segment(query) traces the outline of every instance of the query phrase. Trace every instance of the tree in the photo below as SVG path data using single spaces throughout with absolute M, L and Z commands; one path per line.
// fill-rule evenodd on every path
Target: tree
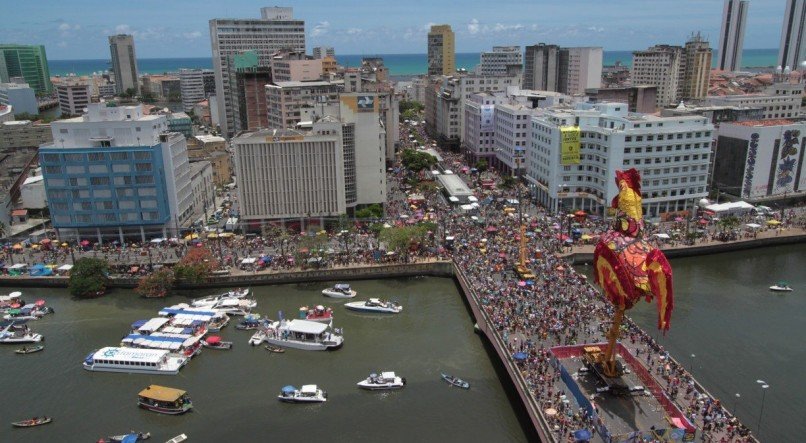
M 135 292 L 145 297 L 165 297 L 175 284 L 175 273 L 169 268 L 163 267 L 146 276 L 145 276 L 140 279 L 136 288 L 135 287 Z
M 516 182 L 515 178 L 509 175 L 506 175 L 502 177 L 502 181 L 500 185 L 500 187 L 505 189 L 509 189 L 513 188 Z
M 410 100 L 402 100 L 399 105 L 400 117 L 400 121 L 409 120 L 419 120 L 419 115 L 424 109 L 424 105 L 416 101 Z
M 402 165 L 411 171 L 418 172 L 424 169 L 429 169 L 437 163 L 437 159 L 433 156 L 427 153 L 410 149 L 405 149 L 401 154 Z
M 32 114 L 25 112 L 21 113 L 19 113 L 14 115 L 15 120 L 19 120 L 17 121 L 23 120 L 36 121 L 40 119 L 40 116 L 37 114 Z
M 410 226 L 392 227 L 383 229 L 379 234 L 379 241 L 386 243 L 388 249 L 401 253 L 407 256 L 409 248 L 414 245 L 419 245 L 425 240 L 429 227 L 436 226 L 432 224 L 420 224 L 418 225 Z
M 356 218 L 363 219 L 378 219 L 382 218 L 383 214 L 383 207 L 379 204 L 372 204 L 363 208 L 356 210 L 355 214 Z
M 488 164 L 487 160 L 483 159 L 481 159 L 476 162 L 475 167 L 479 172 L 485 172 L 488 168 Z
M 68 286 L 71 295 L 84 298 L 102 295 L 105 290 L 108 276 L 108 264 L 106 260 L 94 258 L 80 258 L 75 262 L 74 266 L 71 270 Z
M 349 248 L 354 232 L 354 226 L 350 219 L 345 215 L 341 215 L 338 220 L 338 227 L 339 231 L 337 235 L 347 254 L 350 255 L 350 248 Z
M 218 269 L 219 265 L 217 261 L 208 247 L 194 247 L 190 249 L 174 268 L 174 272 L 177 279 L 186 281 L 190 283 L 200 283 L 205 281 L 211 274 L 213 270 Z

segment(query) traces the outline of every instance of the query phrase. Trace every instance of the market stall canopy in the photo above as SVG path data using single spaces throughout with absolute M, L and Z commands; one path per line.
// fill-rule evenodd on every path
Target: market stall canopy
M 778 220 L 768 220 L 767 223 L 769 225 L 776 226 L 782 224 L 782 222 Z
M 759 224 L 755 223 L 750 223 L 746 224 L 747 227 L 753 229 L 757 229 L 763 227 Z

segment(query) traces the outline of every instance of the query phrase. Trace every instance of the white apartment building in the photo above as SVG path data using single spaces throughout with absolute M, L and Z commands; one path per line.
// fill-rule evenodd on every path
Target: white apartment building
M 206 98 L 205 89 L 205 77 L 209 75 L 207 70 L 197 69 L 181 69 L 179 73 L 180 84 L 180 88 L 183 110 L 186 112 L 191 111 L 195 105 L 202 101 Z
M 112 67 L 114 73 L 116 92 L 118 94 L 124 93 L 127 89 L 133 89 L 139 92 L 138 72 L 134 42 L 132 35 L 120 34 L 108 37 L 110 48 Z
M 557 46 L 540 43 L 540 44 L 525 47 L 525 59 L 523 75 L 523 89 L 554 91 L 572 95 L 585 93 L 585 89 L 592 88 L 599 88 L 601 84 L 603 53 L 603 47 L 573 47 L 561 48 Z
M 783 19 L 779 49 L 778 61 L 778 65 L 783 69 L 788 67 L 792 70 L 800 70 L 804 68 L 800 65 L 806 60 L 806 0 L 787 0 Z
M 761 93 L 724 96 L 709 96 L 706 100 L 707 104 L 719 106 L 731 106 L 763 108 L 763 118 L 767 120 L 774 119 L 799 118 L 801 112 L 802 96 L 804 89 L 804 83 L 777 82 L 765 88 Z
M 724 123 L 720 124 L 711 186 L 723 194 L 729 194 L 756 203 L 761 203 L 793 196 L 802 196 L 806 190 L 806 163 L 804 163 L 803 142 L 802 136 L 806 133 L 806 123 L 780 119 L 776 121 L 764 120 Z
M 197 161 L 190 164 L 190 182 L 191 196 L 193 204 L 193 211 L 192 216 L 193 220 L 201 220 L 205 222 L 207 218 L 216 210 L 215 199 L 215 184 L 213 178 L 213 169 L 210 161 Z
M 234 55 L 248 51 L 254 51 L 258 56 L 258 66 L 270 66 L 272 56 L 278 51 L 287 50 L 306 52 L 304 20 L 294 20 L 292 8 L 273 7 L 275 8 L 261 8 L 261 19 L 213 19 L 209 21 L 215 79 L 216 100 L 218 107 L 219 123 L 224 134 L 230 136 L 241 129 L 240 122 L 235 115 L 238 105 L 238 93 L 235 89 L 235 68 L 233 60 Z
M 298 81 L 276 82 L 265 86 L 268 125 L 272 128 L 285 129 L 293 129 L 301 121 L 300 114 L 300 108 L 304 106 L 313 106 L 338 100 L 339 93 L 343 90 L 344 82 L 340 81 L 320 81 L 302 82 Z
M 520 46 L 494 46 L 491 51 L 480 52 L 480 63 L 477 68 L 477 74 L 485 76 L 499 76 L 506 75 L 509 66 L 515 65 L 519 66 L 523 64 Z
M 565 88 L 562 88 L 558 91 L 570 95 L 580 95 L 584 94 L 586 89 L 601 87 L 601 83 L 603 62 L 603 47 L 571 47 L 561 49 L 560 68 L 566 77 Z
M 581 210 L 602 215 L 618 192 L 615 182 L 615 171 L 636 168 L 641 173 L 644 215 L 651 220 L 666 214 L 690 209 L 700 199 L 707 195 L 708 178 L 713 126 L 705 117 L 694 116 L 678 117 L 657 117 L 652 115 L 628 113 L 626 104 L 618 103 L 578 104 L 574 110 L 547 109 L 542 115 L 531 118 L 531 140 L 527 147 L 526 178 L 539 202 L 552 210 Z M 561 128 L 575 126 L 580 130 L 580 163 L 561 164 Z
M 530 141 L 531 135 L 530 121 L 535 109 L 516 102 L 506 102 L 495 105 L 494 120 L 494 137 L 497 162 L 500 168 L 515 175 L 523 171 L 526 148 Z
M 719 41 L 718 54 L 716 69 L 727 71 L 740 71 L 746 22 L 747 11 L 749 7 L 749 0 L 725 0 L 724 4 L 722 22 Z
M 661 108 L 675 103 L 681 95 L 683 86 L 681 82 L 684 69 L 682 48 L 677 46 L 659 45 L 644 51 L 637 51 L 633 53 L 633 63 L 631 73 L 631 77 L 633 85 L 653 85 L 657 87 L 657 107 Z
M 91 101 L 91 92 L 90 85 L 82 82 L 64 82 L 54 85 L 58 96 L 60 110 L 62 115 L 78 115 L 83 113 L 85 109 Z
M 495 137 L 495 125 L 494 114 L 496 105 L 506 100 L 505 95 L 486 92 L 472 94 L 465 103 L 465 131 L 462 140 L 464 151 L 471 159 L 472 163 L 484 158 L 491 166 L 496 156 Z
M 39 112 L 38 103 L 36 99 L 35 92 L 27 83 L 0 83 L 0 106 L 12 106 L 15 114 L 27 113 L 36 116 Z

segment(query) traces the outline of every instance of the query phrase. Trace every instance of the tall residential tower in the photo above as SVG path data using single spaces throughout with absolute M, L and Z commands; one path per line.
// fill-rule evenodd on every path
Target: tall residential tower
M 45 49 L 43 45 L 30 45 L 0 44 L 0 83 L 7 83 L 11 82 L 11 78 L 18 77 L 23 77 L 26 83 L 38 94 L 43 95 L 50 94 L 53 89 L 50 79 L 49 69 Z
M 718 52 L 717 69 L 728 71 L 737 71 L 741 69 L 741 64 L 744 36 L 746 25 L 746 17 L 749 4 L 749 0 L 725 0 L 719 43 Z
M 428 37 L 427 55 L 428 65 L 428 75 L 452 75 L 455 71 L 455 35 L 450 26 L 451 25 L 432 25 Z
M 787 0 L 787 3 L 782 28 L 778 60 L 778 65 L 785 69 L 788 65 L 792 70 L 798 69 L 800 65 L 806 58 L 806 0 Z
M 139 91 L 138 75 L 134 43 L 132 35 L 121 34 L 109 37 L 109 41 L 112 65 L 115 77 L 116 93 L 121 94 L 125 92 L 129 89 L 133 89 Z

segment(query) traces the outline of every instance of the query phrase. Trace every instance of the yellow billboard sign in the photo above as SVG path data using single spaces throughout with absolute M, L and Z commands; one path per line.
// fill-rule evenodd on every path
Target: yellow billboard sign
M 572 126 L 570 127 L 561 127 L 561 164 L 563 165 L 580 164 L 580 131 L 579 127 Z

